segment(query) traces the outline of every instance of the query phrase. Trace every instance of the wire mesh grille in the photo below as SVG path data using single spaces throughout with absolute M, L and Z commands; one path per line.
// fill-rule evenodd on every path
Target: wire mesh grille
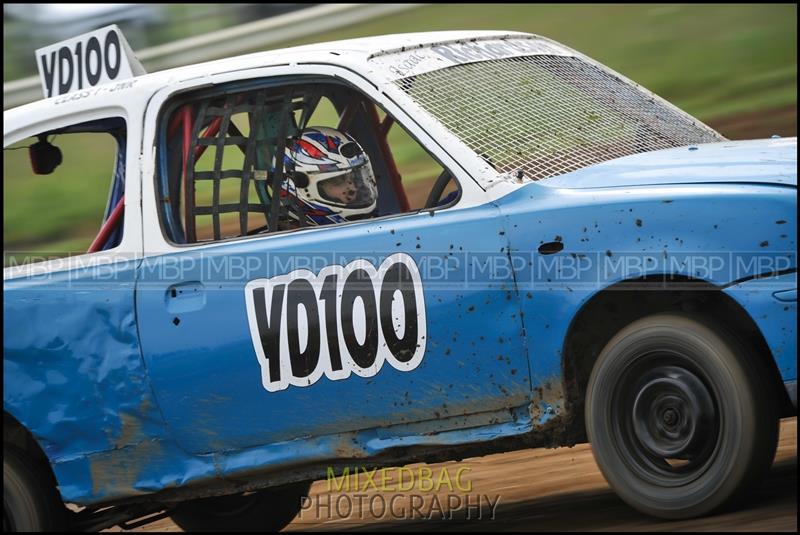
M 537 55 L 485 61 L 454 66 L 397 80 L 399 87 L 501 173 L 524 171 L 525 177 L 537 180 L 558 175 L 600 162 L 632 154 L 680 146 L 725 140 L 712 130 L 667 106 L 652 95 L 577 57 Z

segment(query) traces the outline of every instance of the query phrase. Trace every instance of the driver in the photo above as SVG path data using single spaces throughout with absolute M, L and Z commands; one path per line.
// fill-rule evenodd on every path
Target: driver
M 292 218 L 299 219 L 304 214 L 308 223 L 316 225 L 345 222 L 372 216 L 376 209 L 378 196 L 376 181 L 368 156 L 361 147 L 350 135 L 329 127 L 308 127 L 291 139 L 286 148 L 284 161 L 287 178 L 284 182 L 282 195 Z

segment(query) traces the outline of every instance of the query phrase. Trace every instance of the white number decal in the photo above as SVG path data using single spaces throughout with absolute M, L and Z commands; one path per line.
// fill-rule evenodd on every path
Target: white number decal
M 347 379 L 352 372 L 364 378 L 378 374 L 385 361 L 399 371 L 411 371 L 419 365 L 424 355 L 426 335 L 426 316 L 422 284 L 418 268 L 410 256 L 399 252 L 388 257 L 378 269 L 366 260 L 357 260 L 345 266 L 335 265 L 324 267 L 318 275 L 306 270 L 297 270 L 285 275 L 251 281 L 244 287 L 250 332 L 261 369 L 263 387 L 270 392 L 285 390 L 289 385 L 305 387 L 315 383 L 324 375 L 332 380 Z

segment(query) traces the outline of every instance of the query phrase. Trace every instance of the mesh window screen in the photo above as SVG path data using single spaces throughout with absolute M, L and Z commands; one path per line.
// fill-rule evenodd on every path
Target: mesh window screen
M 680 146 L 725 140 L 712 130 L 660 102 L 649 94 L 605 71 L 576 57 L 537 55 L 477 62 L 454 66 L 397 80 L 399 87 L 477 153 L 485 158 L 501 173 L 523 171 L 526 177 L 537 180 L 562 174 L 600 162 L 632 154 Z
M 257 231 L 277 231 L 279 221 L 287 220 L 286 208 L 272 192 L 279 189 L 283 179 L 283 167 L 279 166 L 273 171 L 273 153 L 283 153 L 287 136 L 294 135 L 296 128 L 292 118 L 295 111 L 303 109 L 303 98 L 294 99 L 290 90 L 269 94 L 263 91 L 227 96 L 223 99 L 201 101 L 192 108 L 186 108 L 191 116 L 192 128 L 187 147 L 188 162 L 184 171 L 185 188 L 184 195 L 187 243 L 215 241 L 228 237 L 244 236 Z M 260 214 L 268 225 L 253 228 L 250 214 Z M 247 135 L 240 131 L 232 119 L 237 114 L 244 117 Z M 204 158 L 205 149 L 212 149 L 212 153 Z M 259 195 L 254 200 L 251 188 Z

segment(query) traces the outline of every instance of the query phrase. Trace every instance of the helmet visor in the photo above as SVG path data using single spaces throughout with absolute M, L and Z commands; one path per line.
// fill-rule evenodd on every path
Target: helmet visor
M 328 202 L 338 206 L 350 208 L 363 208 L 371 206 L 377 198 L 377 188 L 373 177 L 367 165 L 363 165 L 333 177 L 318 181 L 318 190 L 321 197 Z

